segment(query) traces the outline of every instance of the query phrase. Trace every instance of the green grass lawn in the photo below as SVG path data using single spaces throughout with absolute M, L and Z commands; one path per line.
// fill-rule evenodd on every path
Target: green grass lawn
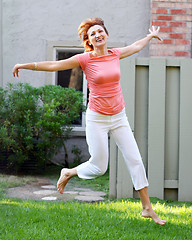
M 81 203 L 76 201 L 66 202 L 23 201 L 15 199 L 10 199 L 5 196 L 4 189 L 8 187 L 18 185 L 22 183 L 30 181 L 36 181 L 33 177 L 19 179 L 17 183 L 13 177 L 14 182 L 5 180 L 6 176 L 0 176 L 0 240 L 27 240 L 31 239 L 36 240 L 40 239 L 53 240 L 55 239 L 60 240 L 68 239 L 73 240 L 97 240 L 105 239 L 116 240 L 123 239 L 127 240 L 150 239 L 162 239 L 182 239 L 180 240 L 192 239 L 192 203 L 188 202 L 182 203 L 161 201 L 155 198 L 151 198 L 153 207 L 160 217 L 168 221 L 164 226 L 157 225 L 150 219 L 141 218 L 141 204 L 139 200 L 131 199 L 115 200 L 117 201 L 107 200 L 101 203 Z M 102 176 L 97 183 L 93 181 L 92 183 L 99 191 L 102 180 Z M 108 176 L 104 176 L 104 182 L 107 181 Z M 101 190 L 107 187 L 101 186 Z

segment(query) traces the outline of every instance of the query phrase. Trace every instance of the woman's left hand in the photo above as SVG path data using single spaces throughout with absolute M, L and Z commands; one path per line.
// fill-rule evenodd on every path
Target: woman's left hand
M 163 40 L 160 36 L 159 38 L 159 33 L 160 27 L 158 26 L 156 30 L 155 26 L 152 26 L 151 29 L 149 29 L 150 34 L 148 34 L 152 36 L 152 38 L 157 38 L 158 40 L 163 41 Z

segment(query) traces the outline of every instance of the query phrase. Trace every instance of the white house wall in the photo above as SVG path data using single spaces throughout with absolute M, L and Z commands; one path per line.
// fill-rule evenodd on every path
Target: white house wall
M 109 42 L 117 42 L 122 45 L 129 44 L 145 36 L 148 32 L 150 25 L 150 0 L 81 0 L 43 0 L 39 1 L 35 0 L 1 0 L 1 9 L 2 13 L 0 18 L 2 29 L 1 39 L 0 44 L 2 49 L 0 65 L 0 85 L 5 86 L 9 82 L 15 82 L 19 80 L 12 78 L 12 67 L 17 63 L 39 61 L 43 61 L 47 59 L 47 46 L 50 41 L 65 41 L 73 43 L 78 41 L 77 29 L 81 21 L 89 17 L 93 17 L 97 16 L 103 18 L 106 26 L 109 32 Z M 26 71 L 20 71 L 20 81 L 30 83 L 34 86 L 40 86 L 45 84 L 47 75 L 43 72 Z M 135 56 L 148 57 L 148 47 Z

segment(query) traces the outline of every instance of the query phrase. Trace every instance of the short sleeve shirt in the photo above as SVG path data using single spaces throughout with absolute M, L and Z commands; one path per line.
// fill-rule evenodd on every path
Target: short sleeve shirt
M 104 55 L 97 57 L 91 57 L 89 51 L 81 54 L 77 54 L 76 56 L 81 67 L 81 68 L 85 74 L 88 84 L 89 92 L 90 90 L 89 97 L 89 102 L 88 107 L 92 110 L 99 113 L 107 115 L 114 115 L 122 111 L 125 105 L 120 84 L 120 67 L 119 63 L 120 57 L 120 50 L 116 48 L 108 50 L 108 55 Z

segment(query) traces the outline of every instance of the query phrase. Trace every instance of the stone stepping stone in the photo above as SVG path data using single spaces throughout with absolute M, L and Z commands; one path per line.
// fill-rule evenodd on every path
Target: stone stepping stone
M 86 192 L 90 191 L 94 191 L 92 189 L 86 188 L 74 188 L 74 190 L 79 192 L 80 191 Z
M 65 194 L 78 195 L 79 193 L 80 192 L 74 191 L 64 191 Z
M 53 194 L 57 193 L 57 191 L 51 190 L 40 190 L 38 191 L 34 191 L 33 193 L 37 195 L 46 195 L 44 196 Z
M 97 197 L 98 196 L 99 197 L 106 196 L 106 193 L 98 191 L 89 191 L 87 192 L 79 192 L 79 195 L 89 196 L 93 196 Z
M 56 189 L 56 186 L 52 185 L 44 185 L 42 186 L 41 187 L 41 188 L 46 189 Z
M 57 197 L 49 196 L 47 197 L 40 198 L 43 200 L 49 201 L 53 201 L 57 200 Z
M 105 199 L 99 196 L 87 196 L 79 195 L 75 197 L 75 200 L 86 202 L 95 202 L 102 201 Z

